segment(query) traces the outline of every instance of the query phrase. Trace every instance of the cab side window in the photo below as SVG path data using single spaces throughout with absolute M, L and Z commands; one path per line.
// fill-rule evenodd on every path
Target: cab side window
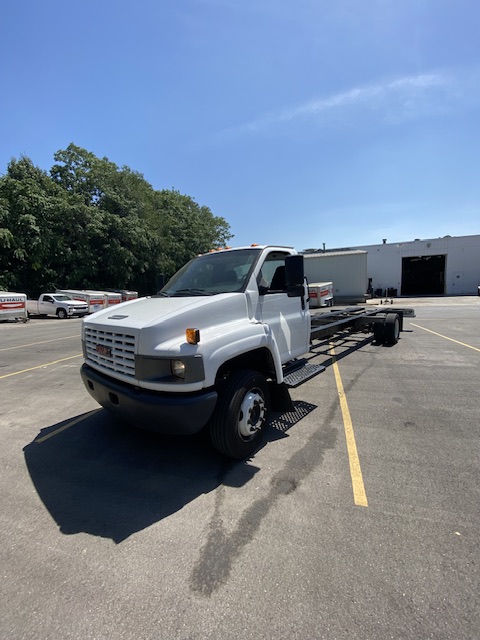
M 285 276 L 285 257 L 290 254 L 278 252 L 271 252 L 266 258 L 261 270 L 261 283 L 268 288 L 267 294 L 268 293 L 286 292 Z

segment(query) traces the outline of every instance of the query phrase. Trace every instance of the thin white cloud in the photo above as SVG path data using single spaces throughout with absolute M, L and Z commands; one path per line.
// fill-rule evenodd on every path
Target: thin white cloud
M 480 102 L 480 92 L 476 88 L 472 94 L 474 76 L 478 79 L 477 74 L 454 74 L 443 72 L 433 72 L 412 76 L 407 76 L 381 83 L 352 88 L 347 91 L 312 100 L 304 104 L 267 113 L 224 133 L 260 133 L 273 128 L 277 125 L 307 123 L 318 126 L 331 125 L 333 120 L 355 123 L 374 114 L 376 123 L 393 124 L 438 114 L 447 113 L 462 106 L 467 107 Z

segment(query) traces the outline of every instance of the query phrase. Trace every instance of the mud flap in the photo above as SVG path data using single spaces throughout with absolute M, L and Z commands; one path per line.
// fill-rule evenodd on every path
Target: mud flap
M 294 411 L 294 406 L 287 386 L 284 382 L 279 384 L 273 381 L 268 383 L 269 385 L 271 408 L 273 411 L 286 412 Z

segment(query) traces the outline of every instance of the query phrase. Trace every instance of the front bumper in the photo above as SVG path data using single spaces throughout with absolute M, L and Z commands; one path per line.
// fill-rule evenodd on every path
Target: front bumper
M 114 380 L 83 364 L 81 370 L 81 375 L 86 388 L 90 394 L 99 404 L 119 418 L 144 429 L 164 434 L 177 435 L 186 435 L 198 432 L 205 426 L 212 414 L 217 401 L 217 392 L 213 390 L 190 393 L 163 393 L 140 389 Z

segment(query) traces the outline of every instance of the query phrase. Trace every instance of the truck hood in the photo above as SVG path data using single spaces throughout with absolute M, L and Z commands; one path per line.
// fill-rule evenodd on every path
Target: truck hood
M 141 329 L 165 320 L 173 316 L 183 315 L 192 309 L 201 309 L 206 305 L 211 307 L 212 297 L 197 297 L 147 297 L 125 302 L 96 312 L 84 320 L 87 325 L 91 322 L 100 323 L 105 326 Z M 225 299 L 229 294 L 223 294 L 215 297 Z
M 99 311 L 84 319 L 84 326 L 116 333 L 129 333 L 139 338 L 141 329 L 141 344 L 137 343 L 137 353 L 152 349 L 154 345 L 164 344 L 169 341 L 185 341 L 185 328 L 211 329 L 216 326 L 243 320 L 247 317 L 246 300 L 244 293 L 226 293 L 212 296 L 184 297 L 162 297 L 142 298 L 130 301 Z

